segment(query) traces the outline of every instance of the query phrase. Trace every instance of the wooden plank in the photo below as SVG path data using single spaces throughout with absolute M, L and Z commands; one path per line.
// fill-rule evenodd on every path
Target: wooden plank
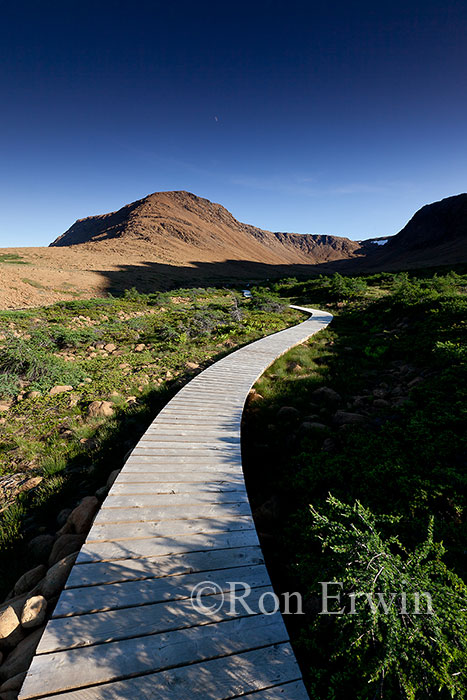
M 36 696 L 64 691 L 82 686 L 103 683 L 153 671 L 224 656 L 289 640 L 280 613 L 269 616 L 263 615 L 241 618 L 143 637 L 35 656 L 24 683 L 21 696 L 22 700 Z
M 141 485 L 135 484 L 115 483 L 112 488 L 112 495 L 126 495 L 144 493 L 148 494 L 169 493 L 184 493 L 208 491 L 214 493 L 217 491 L 245 491 L 245 487 L 240 478 L 236 479 L 232 476 L 228 479 L 219 479 L 210 474 L 210 481 L 198 481 L 194 478 L 190 481 L 181 479 L 179 480 L 165 481 L 161 480 L 154 483 L 147 483 L 142 490 Z
M 188 519 L 198 517 L 209 518 L 247 516 L 251 516 L 251 508 L 247 502 L 220 504 L 216 503 L 210 504 L 185 504 L 181 507 L 169 503 L 164 506 L 137 507 L 127 508 L 101 508 L 93 524 L 100 525 L 105 523 L 146 522 L 168 519 Z
M 230 582 L 240 581 L 248 584 L 252 587 L 265 586 L 270 586 L 270 580 L 264 565 L 252 565 L 211 571 L 208 576 L 203 572 L 199 572 L 159 578 L 127 581 L 111 584 L 106 584 L 77 588 L 65 589 L 62 593 L 53 614 L 53 618 L 77 615 L 99 611 L 130 607 L 167 600 L 189 598 L 195 586 L 208 580 L 218 587 L 217 592 L 230 590 Z M 136 636 L 133 631 L 128 636 Z
M 72 588 L 90 586 L 142 579 L 157 578 L 212 570 L 263 564 L 264 560 L 261 550 L 259 546 L 212 550 L 140 559 L 130 559 L 113 562 L 100 562 L 84 563 L 74 566 L 66 583 L 66 588 Z
M 295 682 L 278 685 L 268 689 L 250 693 L 246 693 L 241 697 L 250 698 L 253 700 L 309 700 L 309 696 L 302 681 L 295 681 Z
M 234 466 L 229 469 L 224 467 L 215 469 L 207 470 L 200 466 L 199 468 L 185 469 L 172 469 L 168 471 L 148 471 L 130 474 L 125 471 L 117 477 L 115 484 L 156 483 L 171 481 L 184 482 L 203 482 L 211 480 L 218 480 L 235 481 L 243 476 L 239 466 Z
M 224 532 L 249 530 L 255 527 L 251 516 L 227 516 L 222 518 L 212 518 L 208 517 L 202 518 L 163 520 L 144 522 L 131 522 L 94 524 L 89 533 L 86 543 L 101 542 L 121 541 L 159 537 L 183 537 L 187 534 Z M 183 510 L 183 506 L 179 509 Z
M 208 549 L 224 549 L 245 546 L 254 546 L 258 545 L 256 530 L 213 533 L 195 533 L 186 535 L 182 538 L 174 539 L 170 537 L 158 537 L 150 539 L 141 539 L 116 542 L 109 542 L 85 543 L 77 557 L 77 562 L 87 562 L 137 558 L 200 551 Z
M 229 700 L 274 685 L 279 688 L 285 688 L 284 684 L 290 685 L 290 694 L 300 675 L 290 644 L 284 643 L 184 666 L 124 680 L 63 693 L 53 696 L 57 700 L 128 700 L 132 697 L 136 700 L 203 700 Z M 301 696 L 287 695 L 277 696 L 283 700 L 302 700 Z M 34 696 L 20 695 L 20 700 L 25 700 Z
M 259 587 L 253 587 L 248 596 L 246 610 L 235 598 L 235 592 L 228 591 L 221 593 L 207 596 L 204 602 L 209 608 L 209 612 L 193 605 L 191 599 L 187 598 L 147 604 L 80 615 L 78 619 L 71 617 L 54 618 L 50 621 L 35 653 L 40 654 L 126 639 L 133 636 L 136 629 L 138 637 L 182 628 L 199 626 L 237 617 L 245 617 L 251 614 L 260 614 L 262 608 L 269 613 L 274 612 L 274 601 L 270 594 L 272 589 L 269 585 Z
M 179 490 L 176 492 L 169 490 L 165 493 L 151 494 L 146 493 L 140 494 L 121 494 L 110 493 L 105 502 L 105 508 L 158 506 L 173 505 L 187 505 L 200 503 L 213 504 L 227 503 L 248 502 L 246 490 L 234 490 L 220 491 L 201 487 L 197 490 L 185 491 Z

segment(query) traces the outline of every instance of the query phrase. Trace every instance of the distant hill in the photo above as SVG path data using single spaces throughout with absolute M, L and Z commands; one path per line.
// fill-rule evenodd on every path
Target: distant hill
M 360 253 L 361 243 L 339 236 L 272 232 L 239 222 L 222 206 L 185 191 L 155 193 L 123 207 L 116 212 L 78 220 L 50 246 L 95 246 L 96 254 L 105 242 L 117 243 L 122 251 L 126 248 L 135 249 L 171 262 L 184 263 L 195 260 L 209 261 L 242 260 L 273 265 L 296 264 L 314 264 L 352 258 Z
M 463 193 L 424 206 L 418 210 L 402 230 L 388 240 L 387 244 L 378 251 L 376 255 L 365 261 L 364 267 L 369 264 L 376 269 L 391 269 L 410 268 L 467 263 L 467 194 Z

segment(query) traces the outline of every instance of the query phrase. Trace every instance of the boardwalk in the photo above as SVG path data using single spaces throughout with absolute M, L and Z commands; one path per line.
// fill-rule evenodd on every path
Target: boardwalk
M 218 700 L 245 696 L 254 700 L 307 700 L 305 691 L 280 612 L 269 614 L 272 590 L 255 529 L 243 479 L 240 444 L 240 422 L 247 391 L 275 358 L 329 324 L 331 314 L 302 308 L 313 315 L 305 322 L 250 344 L 215 363 L 187 384 L 162 410 L 133 451 L 109 493 L 91 529 L 43 635 L 19 696 L 21 700 L 52 697 L 58 700 Z M 247 609 L 234 603 L 231 582 L 243 582 L 251 588 Z M 203 609 L 193 603 L 189 596 L 197 585 Z

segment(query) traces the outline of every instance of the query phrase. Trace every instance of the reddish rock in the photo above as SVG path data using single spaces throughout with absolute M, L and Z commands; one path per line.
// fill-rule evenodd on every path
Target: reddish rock
M 54 545 L 48 561 L 50 567 L 68 555 L 79 551 L 85 539 L 85 536 L 80 534 L 62 534 L 56 541 Z
M 52 598 L 60 593 L 64 587 L 70 571 L 73 565 L 77 555 L 77 551 L 76 553 L 71 554 L 59 561 L 50 568 L 45 578 L 40 586 L 40 593 L 47 599 Z
M 0 667 L 0 680 L 5 681 L 27 670 L 32 660 L 36 648 L 42 635 L 45 625 L 30 634 L 18 644 L 14 650 L 9 655 L 4 663 Z
M 45 566 L 41 564 L 34 568 L 28 571 L 19 578 L 14 587 L 13 592 L 14 595 L 20 595 L 27 592 L 32 590 L 36 585 L 45 575 L 47 570 Z
M 72 511 L 68 519 L 68 523 L 70 523 L 77 534 L 85 534 L 87 533 L 98 510 L 100 505 L 98 499 L 94 496 L 88 496 L 83 498 L 79 505 Z

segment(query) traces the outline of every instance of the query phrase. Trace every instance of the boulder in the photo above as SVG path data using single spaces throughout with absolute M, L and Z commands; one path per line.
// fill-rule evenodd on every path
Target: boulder
M 31 662 L 36 648 L 42 635 L 45 625 L 34 631 L 21 641 L 9 655 L 4 663 L 0 667 L 0 680 L 5 681 L 25 671 L 29 668 Z
M 80 534 L 61 534 L 56 541 L 52 549 L 48 562 L 50 567 L 57 563 L 60 560 L 71 554 L 79 551 L 85 539 L 85 536 Z
M 88 415 L 91 417 L 106 417 L 114 415 L 114 404 L 108 401 L 93 401 L 88 408 Z
M 9 410 L 11 407 L 12 403 L 7 401 L 0 401 L 0 411 L 4 412 Z
M 120 472 L 120 471 L 121 470 L 117 469 L 111 472 L 107 480 L 106 484 L 109 489 L 112 486 Z
M 19 615 L 20 613 L 16 606 L 9 605 L 0 611 L 0 648 L 6 650 L 14 648 L 24 637 L 24 633 L 21 627 Z
M 277 414 L 277 418 L 285 422 L 289 422 L 298 420 L 300 416 L 300 412 L 294 407 L 290 406 L 283 406 L 278 410 Z
M 57 385 L 50 389 L 49 394 L 50 396 L 57 395 L 63 393 L 68 392 L 73 390 L 73 387 L 69 385 Z
M 26 676 L 26 671 L 23 672 L 18 674 L 12 677 L 3 683 L 0 687 L 0 693 L 4 694 L 2 693 L 9 691 L 18 691 L 21 687 L 23 683 Z
M 45 578 L 40 586 L 40 593 L 47 599 L 53 598 L 61 592 L 64 587 L 70 571 L 73 565 L 77 555 L 77 551 L 76 553 L 71 554 L 59 561 L 50 568 Z
M 198 369 L 199 368 L 199 364 L 198 363 L 189 361 L 189 362 L 186 363 L 186 368 L 192 370 Z
M 109 353 L 113 353 L 117 348 L 117 347 L 115 344 L 111 343 L 106 343 L 108 344 L 104 345 L 104 350 Z
M 24 397 L 24 398 L 28 399 L 32 399 L 37 398 L 41 396 L 41 394 L 39 391 L 35 390 L 32 391 L 28 392 L 27 392 Z
M 14 587 L 13 592 L 14 595 L 19 595 L 27 592 L 32 590 L 37 583 L 45 576 L 47 569 L 42 563 L 34 568 L 29 570 L 18 579 Z
M 146 346 L 144 343 L 139 343 L 141 344 L 137 344 L 134 349 L 135 352 L 142 352 L 145 350 Z
M 320 432 L 327 430 L 327 426 L 325 424 L 315 421 L 304 421 L 299 427 L 299 434 L 302 436 L 315 433 Z
M 71 513 L 68 519 L 68 523 L 72 525 L 76 534 L 86 534 L 88 531 L 100 505 L 98 499 L 94 496 L 86 496 Z
M 26 629 L 36 627 L 42 624 L 45 618 L 47 607 L 47 601 L 41 594 L 30 598 L 26 601 L 21 614 L 21 626 Z
M 337 426 L 341 426 L 345 424 L 362 424 L 366 422 L 366 418 L 360 414 L 356 413 L 341 411 L 337 411 L 333 417 L 333 423 Z
M 61 510 L 57 517 L 56 521 L 59 527 L 63 527 L 67 521 L 70 514 L 71 514 L 72 510 L 71 508 L 66 508 Z
M 320 405 L 324 404 L 329 407 L 336 407 L 342 400 L 341 396 L 337 392 L 330 388 L 325 386 L 317 389 L 311 394 L 312 401 Z
M 47 534 L 42 534 L 32 539 L 28 544 L 28 549 L 34 561 L 37 562 L 43 563 L 47 561 L 54 544 L 55 539 L 54 536 Z

